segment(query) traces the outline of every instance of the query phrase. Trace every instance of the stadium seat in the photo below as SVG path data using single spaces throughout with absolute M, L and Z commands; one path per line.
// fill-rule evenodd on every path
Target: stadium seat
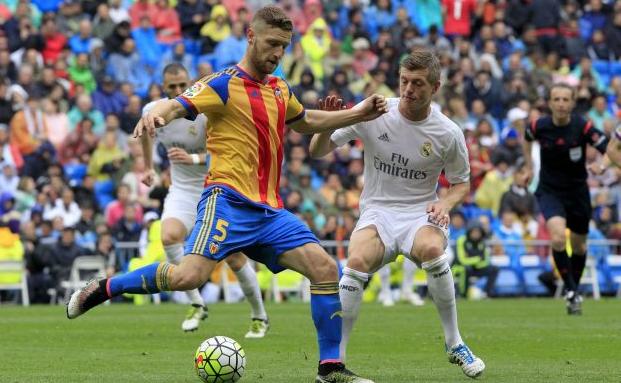
M 74 259 L 70 273 L 69 280 L 65 281 L 61 281 L 60 286 L 65 289 L 65 301 L 67 301 L 73 292 L 81 288 L 94 276 L 101 278 L 105 277 L 106 262 L 103 256 L 80 256 Z
M 0 261 L 0 291 L 5 290 L 17 290 L 21 291 L 22 302 L 23 306 L 29 306 L 30 302 L 27 281 L 27 271 L 23 261 L 4 261 Z M 19 281 L 13 280 L 15 275 L 21 274 L 21 277 Z M 5 274 L 7 279 L 5 284 L 4 279 Z
M 115 186 L 114 182 L 110 180 L 105 181 L 99 181 L 95 182 L 94 189 L 94 193 L 97 200 L 98 206 L 99 204 L 100 209 L 104 210 L 107 205 L 114 200 L 114 196 Z
M 548 291 L 538 278 L 541 273 L 547 271 L 547 266 L 538 255 L 522 255 L 519 260 L 519 265 L 521 270 L 521 274 L 525 295 L 545 295 Z
M 87 165 L 78 163 L 79 164 L 68 164 L 64 166 L 64 171 L 67 178 L 69 182 L 72 186 L 80 186 L 83 180 L 87 173 L 87 169 L 88 169 Z
M 607 255 L 603 260 L 603 264 L 604 272 L 607 277 L 608 283 L 615 292 L 616 290 L 616 296 L 621 298 L 621 255 Z
M 608 75 L 610 75 L 611 71 L 611 66 L 609 61 L 607 60 L 593 60 L 592 65 L 593 69 L 601 76 Z
M 499 273 L 496 282 L 495 291 L 497 295 L 507 295 L 514 296 L 523 294 L 523 288 L 519 271 L 512 266 L 510 257 L 506 255 L 491 256 L 491 264 L 499 268 Z

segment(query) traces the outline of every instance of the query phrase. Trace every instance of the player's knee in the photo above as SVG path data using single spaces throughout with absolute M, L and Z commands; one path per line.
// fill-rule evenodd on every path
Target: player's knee
M 226 258 L 226 261 L 230 268 L 235 272 L 241 270 L 244 266 L 246 262 L 246 260 L 245 256 L 239 253 L 235 253 Z
M 432 261 L 440 257 L 444 254 L 444 247 L 437 243 L 428 242 L 424 243 L 419 247 L 417 256 L 421 262 L 427 262 Z
M 164 246 L 168 246 L 181 243 L 182 245 L 184 238 L 178 233 L 176 233 L 172 231 L 162 230 L 161 236 L 162 238 L 162 243 Z
M 173 290 L 184 291 L 196 289 L 202 285 L 201 275 L 199 270 L 193 269 L 188 270 L 177 266 L 173 273 L 171 286 Z
M 308 277 L 312 283 L 338 281 L 338 270 L 337 265 L 335 260 L 326 253 L 324 252 L 313 256 L 313 263 L 307 272 L 309 273 Z
M 360 256 L 355 253 L 350 253 L 350 254 L 347 260 L 347 267 L 348 267 L 357 271 L 367 273 L 371 272 L 371 266 L 370 262 L 363 257 Z
M 551 245 L 554 250 L 556 250 L 560 251 L 566 248 L 566 236 L 563 234 L 552 234 L 551 237 Z

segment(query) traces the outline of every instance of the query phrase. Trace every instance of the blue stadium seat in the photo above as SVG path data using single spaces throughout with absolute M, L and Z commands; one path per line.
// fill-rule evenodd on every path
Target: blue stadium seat
M 64 166 L 64 171 L 67 178 L 69 182 L 72 186 L 77 186 L 81 185 L 83 180 L 87 173 L 88 168 L 86 164 L 82 164 L 78 163 L 79 164 L 68 164 Z
M 611 72 L 610 62 L 607 60 L 594 60 L 592 63 L 593 68 L 597 71 L 600 76 L 609 75 Z
M 617 76 L 621 76 L 621 62 L 615 61 L 613 62 L 611 62 L 610 65 L 609 73 L 612 77 Z
M 546 263 L 542 261 L 540 257 L 536 255 L 522 255 L 519 260 L 521 270 L 521 274 L 524 288 L 524 293 L 527 295 L 543 295 L 548 293 L 548 291 L 544 285 L 539 281 L 538 276 L 549 269 Z
M 491 263 L 495 266 L 499 268 L 499 272 L 495 288 L 496 295 L 505 296 L 507 295 L 512 296 L 520 295 L 523 293 L 523 289 L 519 272 L 515 270 L 515 268 L 511 266 L 511 260 L 509 256 L 503 255 L 499 256 L 491 256 Z
M 610 255 L 602 258 L 602 266 L 603 272 L 606 276 L 608 287 L 606 290 L 615 292 L 618 296 L 621 292 L 621 255 Z
M 111 179 L 106 181 L 99 181 L 95 182 L 94 189 L 95 196 L 100 209 L 104 210 L 106 206 L 115 199 L 114 194 L 115 188 L 115 184 Z

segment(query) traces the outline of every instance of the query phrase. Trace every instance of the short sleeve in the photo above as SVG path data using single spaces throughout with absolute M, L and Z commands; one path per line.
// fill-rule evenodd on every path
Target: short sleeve
M 330 138 L 331 141 L 339 147 L 347 143 L 360 137 L 358 130 L 359 125 L 354 125 L 339 129 L 333 132 Z
M 536 140 L 536 136 L 537 120 L 533 120 L 530 124 L 526 124 L 526 126 L 524 130 L 524 137 L 527 141 L 531 142 Z
M 609 141 L 605 134 L 595 127 L 590 120 L 586 122 L 583 132 L 585 136 L 588 143 L 598 150 L 602 154 L 606 152 L 607 146 Z
M 446 154 L 444 170 L 445 170 L 445 175 L 450 184 L 455 184 L 467 182 L 470 180 L 470 170 L 469 159 L 465 139 L 462 133 L 460 132 L 455 135 L 451 144 Z
M 285 123 L 287 124 L 291 124 L 299 120 L 304 117 L 305 113 L 305 109 L 304 107 L 293 93 L 289 87 L 289 97 L 286 108 Z
M 199 114 L 203 113 L 207 114 L 218 113 L 222 111 L 229 97 L 228 87 L 231 75 L 218 73 L 202 79 L 196 82 L 189 88 L 184 91 L 176 100 L 181 103 L 188 113 L 189 117 L 194 118 Z

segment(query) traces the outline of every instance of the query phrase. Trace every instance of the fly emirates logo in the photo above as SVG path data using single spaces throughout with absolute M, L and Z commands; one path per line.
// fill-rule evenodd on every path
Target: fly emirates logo
M 422 180 L 427 178 L 427 171 L 423 170 L 418 170 L 407 168 L 409 161 L 409 159 L 402 155 L 397 153 L 392 153 L 390 162 L 384 162 L 379 156 L 374 156 L 374 168 L 381 172 L 397 177 L 405 179 L 418 180 Z

